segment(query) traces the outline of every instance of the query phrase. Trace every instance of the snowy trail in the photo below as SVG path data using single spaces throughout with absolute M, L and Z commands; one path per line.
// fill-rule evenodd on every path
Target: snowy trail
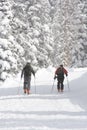
M 42 69 L 37 75 L 38 78 L 36 82 L 37 84 L 36 91 L 36 95 L 35 92 L 35 86 L 33 82 L 32 83 L 31 91 L 32 95 L 24 95 L 23 92 L 23 83 L 18 82 L 16 85 L 17 81 L 18 80 L 13 80 L 14 82 L 9 82 L 8 81 L 4 84 L 4 88 L 2 85 L 0 88 L 0 130 L 87 130 L 87 82 L 87 78 L 86 80 L 87 74 L 87 68 L 82 71 L 82 69 L 70 70 L 69 74 L 71 79 L 71 82 L 69 78 L 70 88 L 70 92 L 68 89 L 66 81 L 64 84 L 64 93 L 60 94 L 61 93 L 57 93 L 56 86 L 56 82 L 55 82 L 53 90 L 52 91 L 53 77 L 52 72 L 55 72 L 48 69 L 47 71 Z M 45 77 L 44 78 L 43 72 L 45 73 Z
M 45 95 L 39 94 L 23 95 L 19 95 L 1 96 L 0 99 L 0 130 L 87 130 L 87 126 L 85 129 L 85 127 L 87 123 L 87 117 L 84 112 L 84 110 L 77 105 L 72 104 L 70 100 L 67 97 L 66 92 L 65 94 L 63 93 L 64 94 L 53 95 L 55 94 Z

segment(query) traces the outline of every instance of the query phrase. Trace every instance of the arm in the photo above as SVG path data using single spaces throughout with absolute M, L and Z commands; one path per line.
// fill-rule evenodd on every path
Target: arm
M 55 72 L 54 79 L 56 79 L 57 78 L 58 68 L 57 68 Z
M 35 73 L 32 67 L 31 66 L 31 71 L 33 75 L 34 77 L 35 75 Z
M 57 75 L 59 70 L 59 68 L 57 68 L 55 72 L 55 75 Z
M 24 72 L 24 68 L 21 73 L 21 77 L 22 79 Z
M 63 69 L 64 73 L 67 77 L 68 76 L 68 72 L 64 67 Z

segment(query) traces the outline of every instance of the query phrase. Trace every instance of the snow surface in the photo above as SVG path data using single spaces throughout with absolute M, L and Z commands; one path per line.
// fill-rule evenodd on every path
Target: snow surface
M 62 93 L 57 93 L 57 91 L 56 87 L 57 81 L 55 80 L 56 81 L 53 80 L 55 68 L 50 67 L 46 69 L 44 69 L 44 68 L 38 71 L 35 78 L 32 75 L 31 88 L 31 94 L 29 95 L 24 95 L 23 92 L 23 78 L 21 81 L 20 77 L 20 73 L 16 78 L 11 78 L 6 81 L 5 83 L 0 86 L 0 130 L 87 130 L 87 101 L 86 103 L 87 97 L 87 68 L 81 68 L 73 69 L 67 68 L 68 70 L 68 78 L 65 77 L 64 88 L 65 86 L 64 92 Z

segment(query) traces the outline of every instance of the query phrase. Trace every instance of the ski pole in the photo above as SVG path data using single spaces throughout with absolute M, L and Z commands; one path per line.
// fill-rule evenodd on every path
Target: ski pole
M 36 87 L 35 76 L 34 78 L 34 82 L 35 90 L 35 95 L 36 93 Z
M 21 78 L 20 81 L 18 89 L 18 94 L 17 92 L 18 96 L 20 92 L 20 88 Z
M 55 79 L 54 79 L 52 87 L 51 92 L 53 92 L 54 85 Z
M 67 76 L 67 82 L 68 90 L 70 91 L 69 83 L 68 78 Z

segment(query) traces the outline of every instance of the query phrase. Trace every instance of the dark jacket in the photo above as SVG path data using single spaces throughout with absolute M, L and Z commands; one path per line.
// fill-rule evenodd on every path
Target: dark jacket
M 64 73 L 67 77 L 68 75 L 68 74 L 67 70 L 63 67 L 58 67 L 60 68 L 57 68 L 55 72 L 55 75 L 54 80 L 55 78 L 60 79 L 64 79 Z
M 24 74 L 24 78 L 27 77 L 31 77 L 31 75 L 32 73 L 35 77 L 35 73 L 33 69 L 30 64 L 26 64 L 22 71 L 21 75 L 21 79 L 22 78 Z

